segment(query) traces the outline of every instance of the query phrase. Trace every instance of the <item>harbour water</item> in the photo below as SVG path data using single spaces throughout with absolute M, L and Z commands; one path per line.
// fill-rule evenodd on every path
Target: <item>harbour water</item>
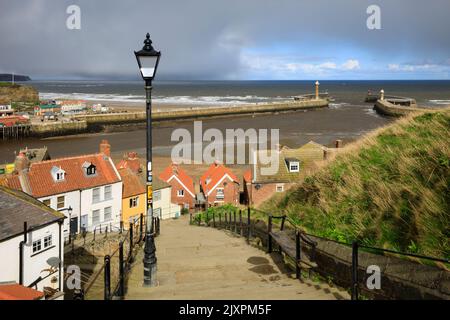
M 203 120 L 203 129 L 216 128 L 220 130 L 241 128 L 270 129 L 280 129 L 280 144 L 297 147 L 311 140 L 327 145 L 338 139 L 342 139 L 346 142 L 353 140 L 374 129 L 389 123 L 393 120 L 377 115 L 372 109 L 373 105 L 363 102 L 368 89 L 375 93 L 383 88 L 388 95 L 408 96 L 416 99 L 419 105 L 440 106 L 450 103 L 450 81 L 322 81 L 320 91 L 327 91 L 334 99 L 329 108 L 318 110 L 308 110 L 289 113 L 267 114 Z M 265 102 L 289 100 L 294 96 L 313 92 L 313 81 L 179 81 L 175 82 L 154 82 L 154 108 L 163 108 L 167 106 L 206 106 Z M 120 132 L 108 132 L 42 139 L 31 138 L 15 141 L 0 141 L 0 164 L 14 160 L 14 153 L 23 147 L 48 147 L 52 157 L 57 157 L 96 152 L 101 139 L 109 139 L 114 153 L 122 153 L 133 150 L 143 153 L 145 146 L 145 132 L 141 126 L 124 126 Z M 143 87 L 141 81 L 74 81 L 40 82 L 27 82 L 38 89 L 42 99 L 64 97 L 108 102 L 125 106 L 133 104 L 139 107 L 144 107 Z M 153 130 L 153 153 L 157 156 L 168 156 L 173 145 L 178 142 L 171 142 L 171 133 L 177 128 L 185 128 L 192 131 L 193 120 L 178 122 L 156 124 Z

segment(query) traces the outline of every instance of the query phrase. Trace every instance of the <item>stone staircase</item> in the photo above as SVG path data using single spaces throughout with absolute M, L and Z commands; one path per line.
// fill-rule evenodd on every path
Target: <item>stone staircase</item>
M 158 263 L 158 286 L 153 288 L 143 287 L 143 277 L 142 252 L 136 257 L 136 261 L 126 282 L 127 288 L 126 299 L 237 299 L 241 300 L 256 299 L 350 299 L 346 291 L 322 282 L 314 281 L 310 279 L 297 280 L 294 273 L 285 265 L 280 254 L 267 254 L 263 251 L 247 243 L 245 239 L 224 231 L 210 228 L 189 225 L 188 216 L 176 220 L 162 221 L 161 226 L 161 234 L 156 240 Z

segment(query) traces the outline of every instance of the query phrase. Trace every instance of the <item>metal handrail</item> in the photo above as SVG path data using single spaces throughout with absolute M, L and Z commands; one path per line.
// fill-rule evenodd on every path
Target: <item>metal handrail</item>
M 402 252 L 393 250 L 359 244 L 359 247 L 367 249 L 373 250 L 390 253 L 400 255 L 412 257 L 422 259 L 439 262 L 450 264 L 450 260 L 417 254 L 411 253 Z M 349 243 L 336 240 L 308 233 L 300 229 L 300 228 L 289 216 L 285 215 L 287 220 L 295 229 L 300 231 L 300 235 L 306 237 L 308 236 L 313 237 L 327 241 L 330 241 L 339 244 L 351 247 L 353 243 Z M 251 210 L 265 214 L 270 215 L 270 213 L 257 209 L 251 207 Z M 310 239 L 308 241 L 312 241 L 318 244 L 314 240 Z M 307 242 L 306 238 L 301 238 Z

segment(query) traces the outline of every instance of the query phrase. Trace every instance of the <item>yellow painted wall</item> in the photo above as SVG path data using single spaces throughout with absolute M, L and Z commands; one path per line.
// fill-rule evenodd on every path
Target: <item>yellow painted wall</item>
M 125 229 L 128 229 L 129 225 L 129 218 L 132 217 L 139 217 L 141 213 L 142 215 L 143 213 L 145 218 L 146 206 L 145 200 L 146 201 L 145 193 L 138 195 L 139 199 L 138 202 L 138 206 L 131 208 L 130 207 L 130 199 L 135 197 L 123 198 L 122 201 L 122 221 Z

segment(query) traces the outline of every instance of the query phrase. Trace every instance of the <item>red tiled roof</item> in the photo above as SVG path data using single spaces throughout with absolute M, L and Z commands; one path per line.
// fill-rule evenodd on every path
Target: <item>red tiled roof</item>
M 251 169 L 250 169 L 246 171 L 243 176 L 245 182 L 251 182 L 252 177 L 252 173 Z
M 208 169 L 202 176 L 200 179 L 200 184 L 204 192 L 207 193 L 227 174 L 234 182 L 239 183 L 238 179 L 230 169 L 221 164 L 213 163 Z M 207 181 L 205 181 L 208 180 L 208 184 Z
M 44 297 L 44 293 L 40 291 L 17 284 L 0 284 L 0 300 L 36 300 L 40 299 Z
M 26 175 L 30 188 L 30 194 L 35 197 L 40 197 L 68 192 L 70 191 L 91 188 L 98 186 L 115 183 L 121 181 L 120 177 L 116 172 L 114 166 L 109 158 L 101 154 L 95 154 L 91 155 L 87 155 L 50 160 L 32 163 Z M 53 167 L 58 167 L 65 171 L 65 179 L 62 181 L 55 182 L 52 176 L 51 171 Z M 92 176 L 86 176 L 83 167 L 84 162 L 89 162 L 96 166 L 96 174 Z
M 171 176 L 176 176 L 192 195 L 196 195 L 195 194 L 194 186 L 192 178 L 188 176 L 186 172 L 177 165 L 176 164 L 172 164 L 165 168 L 165 169 L 159 176 L 160 179 L 167 182 L 173 177 Z
M 115 166 L 119 169 L 120 168 L 129 168 L 135 173 L 139 173 L 142 171 L 141 164 L 140 160 L 135 152 L 129 152 L 126 159 L 123 159 Z
M 0 124 L 1 124 L 6 127 L 9 127 L 14 125 L 18 123 L 26 123 L 30 120 L 22 116 L 12 115 L 14 116 L 9 116 L 1 117 L 0 120 Z
M 21 185 L 20 183 L 19 176 L 16 174 L 12 174 L 0 178 L 0 185 L 3 186 L 7 187 L 11 189 L 22 191 Z
M 122 197 L 123 199 L 142 194 L 145 194 L 146 190 L 145 186 L 144 186 L 139 177 L 128 168 L 120 168 L 118 170 L 123 182 L 123 192 Z

